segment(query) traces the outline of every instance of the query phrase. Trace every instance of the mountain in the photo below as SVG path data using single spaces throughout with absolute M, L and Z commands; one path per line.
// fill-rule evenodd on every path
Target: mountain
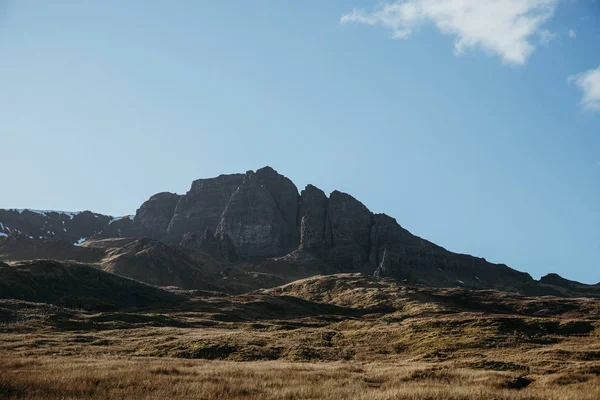
M 133 216 L 119 217 L 113 217 L 86 211 L 79 212 L 49 211 L 22 209 L 0 209 L 0 237 L 5 237 L 11 235 L 23 235 L 33 239 L 41 239 L 50 238 L 63 240 L 70 243 L 78 243 L 103 231 L 109 232 L 116 236 L 119 232 L 119 227 L 132 221 Z
M 488 263 L 485 259 L 454 253 L 412 234 L 397 223 L 395 219 L 384 214 L 374 214 L 359 201 L 348 194 L 335 190 L 328 196 L 314 185 L 308 185 L 300 193 L 293 182 L 270 167 L 265 167 L 258 170 L 194 181 L 189 191 L 183 195 L 160 193 L 152 197 L 138 209 L 131 228 L 141 235 L 174 244 L 205 249 L 211 248 L 230 261 L 245 261 L 281 257 L 296 250 L 304 250 L 339 272 L 357 272 L 436 286 L 495 287 L 514 287 L 533 280 L 528 274 L 516 271 L 504 265 Z
M 577 293 L 594 295 L 595 291 L 533 280 L 529 274 L 517 271 L 503 264 L 493 264 L 482 258 L 452 252 L 412 234 L 388 215 L 374 213 L 351 195 L 338 191 L 327 194 L 310 184 L 300 192 L 291 180 L 268 166 L 255 171 L 196 180 L 184 195 L 163 192 L 152 196 L 141 205 L 134 216 L 116 218 L 87 211 L 76 213 L 54 211 L 0 210 L 0 259 L 11 260 L 39 258 L 51 258 L 91 263 L 104 270 L 160 286 L 178 286 L 183 288 L 235 292 L 279 285 L 314 274 L 333 273 L 358 273 L 436 287 L 495 288 L 543 293 L 560 293 L 570 296 Z

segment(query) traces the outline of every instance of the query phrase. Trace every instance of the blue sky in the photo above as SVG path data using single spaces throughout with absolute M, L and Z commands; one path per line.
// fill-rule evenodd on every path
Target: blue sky
M 384 3 L 373 1 L 144 1 L 0 1 L 0 158 L 3 168 L 0 178 L 0 207 L 95 211 L 115 215 L 131 214 L 149 196 L 159 191 L 186 192 L 194 179 L 271 166 L 292 179 L 300 189 L 310 182 L 328 192 L 338 189 L 352 194 L 375 212 L 385 212 L 414 233 L 454 251 L 477 255 L 530 273 L 537 278 L 551 271 L 586 283 L 600 282 L 600 2 L 592 0 L 506 0 L 499 10 L 492 1 L 408 0 Z

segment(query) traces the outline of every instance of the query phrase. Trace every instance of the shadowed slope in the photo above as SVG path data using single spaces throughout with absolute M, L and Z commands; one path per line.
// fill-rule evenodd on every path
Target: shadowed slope
M 69 262 L 59 262 L 51 260 L 36 260 L 19 262 L 12 265 L 0 264 L 0 298 L 49 303 L 72 308 L 93 309 L 104 310 L 108 309 L 155 306 L 165 304 L 173 304 L 180 300 L 179 296 L 135 281 L 104 272 L 84 264 Z

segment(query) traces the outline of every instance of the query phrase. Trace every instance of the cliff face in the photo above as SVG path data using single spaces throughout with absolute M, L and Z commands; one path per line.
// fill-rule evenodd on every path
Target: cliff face
M 244 174 L 234 174 L 232 175 L 222 175 L 215 178 L 205 179 L 201 179 L 194 181 L 190 190 L 180 198 L 174 209 L 166 230 L 164 234 L 167 238 L 169 242 L 176 243 L 180 242 L 186 233 L 194 233 L 202 236 L 208 227 L 210 231 L 215 232 L 221 218 L 221 216 L 234 191 L 242 184 L 244 178 Z M 162 238 L 155 236 L 156 240 Z
M 325 229 L 328 203 L 328 199 L 324 192 L 314 186 L 309 184 L 302 192 L 300 201 L 298 218 L 300 231 L 300 249 L 311 250 L 321 252 L 325 250 L 325 237 L 326 233 Z
M 161 194 L 154 196 L 139 208 L 134 222 L 142 226 L 143 235 L 185 246 L 200 248 L 205 247 L 213 253 L 218 249 L 222 256 L 231 260 L 257 259 L 282 256 L 297 249 L 311 253 L 337 270 L 388 277 L 437 286 L 502 287 L 516 285 L 533 280 L 529 275 L 511 269 L 504 265 L 492 264 L 480 258 L 450 252 L 441 247 L 413 235 L 398 224 L 396 220 L 384 214 L 374 214 L 359 201 L 348 194 L 334 190 L 328 198 L 324 192 L 310 184 L 300 193 L 291 181 L 270 167 L 265 167 L 254 172 L 249 170 L 246 174 L 222 175 L 216 178 L 196 180 L 186 195 Z M 168 219 L 169 209 L 173 209 L 172 215 Z
M 255 171 L 196 180 L 186 194 L 158 193 L 141 205 L 134 218 L 114 218 L 89 212 L 71 213 L 16 211 L 0 210 L 0 236 L 18 233 L 33 237 L 62 239 L 72 243 L 88 237 L 149 237 L 163 242 L 201 250 L 206 253 L 232 261 L 258 260 L 284 256 L 297 250 L 307 253 L 339 272 L 357 272 L 435 286 L 496 287 L 513 287 L 532 281 L 530 275 L 468 255 L 456 254 L 412 234 L 397 223 L 395 219 L 383 214 L 374 214 L 359 201 L 348 194 L 334 190 L 328 198 L 322 190 L 308 184 L 300 194 L 293 182 L 270 167 L 265 167 Z
M 177 206 L 182 196 L 172 193 L 165 192 L 154 195 L 142 205 L 137 211 L 134 221 L 139 227 L 138 235 L 153 238 L 160 240 L 166 240 L 168 235 L 168 228 L 173 217 Z
M 273 169 L 266 167 L 255 173 L 251 171 L 247 172 L 242 183 L 233 193 L 222 214 L 216 232 L 218 240 L 231 240 L 237 255 L 243 258 L 252 257 L 268 257 L 285 255 L 298 246 L 297 211 L 299 196 L 295 185 L 288 179 L 278 174 Z

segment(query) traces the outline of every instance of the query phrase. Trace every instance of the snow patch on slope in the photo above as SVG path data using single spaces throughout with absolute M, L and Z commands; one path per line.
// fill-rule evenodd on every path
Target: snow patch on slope
M 72 212 L 68 211 L 50 210 L 46 210 L 26 209 L 11 209 L 11 211 L 15 211 L 21 214 L 25 211 L 27 211 L 45 216 L 50 213 L 55 213 L 59 214 L 66 215 L 71 219 L 76 215 L 83 213 L 81 212 L 83 211 Z
M 130 219 L 132 222 L 135 216 L 136 215 L 125 215 L 127 216 L 114 217 L 110 217 L 112 218 L 109 223 L 109 224 L 113 224 L 112 223 L 123 219 L 126 218 Z

